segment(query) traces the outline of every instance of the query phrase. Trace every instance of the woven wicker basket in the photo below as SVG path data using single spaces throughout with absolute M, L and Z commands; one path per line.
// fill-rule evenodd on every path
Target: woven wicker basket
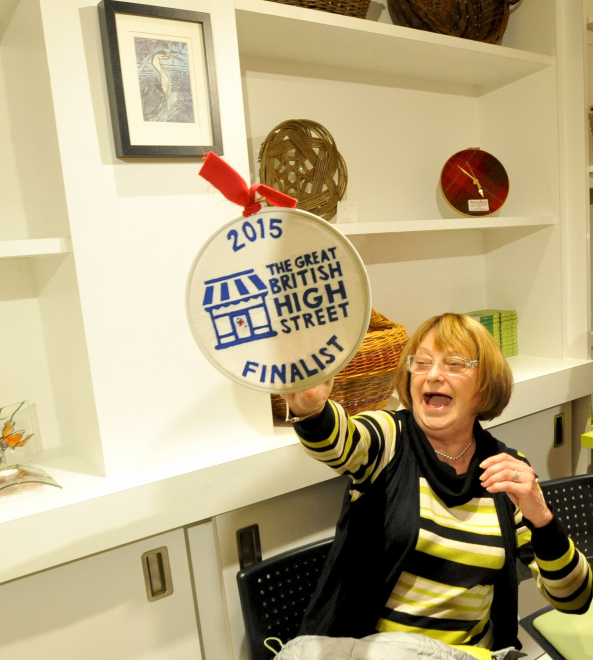
M 389 8 L 394 22 L 404 26 L 433 32 L 490 43 L 497 43 L 502 37 L 507 27 L 509 16 L 509 4 L 514 4 L 519 0 L 441 0 L 437 3 L 432 0 L 389 0 Z
M 327 129 L 315 122 L 307 120 L 289 120 L 280 124 L 273 129 L 261 145 L 259 156 L 260 166 L 259 176 L 262 183 L 287 194 L 297 199 L 297 208 L 313 213 L 327 220 L 331 220 L 336 214 L 338 202 L 342 199 L 347 187 L 347 168 L 344 160 L 338 151 L 335 142 Z
M 367 410 L 378 410 L 384 408 L 395 389 L 395 374 L 401 353 L 408 340 L 408 336 L 403 325 L 391 322 L 387 318 L 373 310 L 368 331 L 357 353 L 349 363 L 335 378 L 331 398 L 342 405 L 350 415 Z M 279 395 L 271 395 L 273 416 L 284 419 L 286 414 L 286 403 Z
M 365 18 L 370 4 L 370 0 L 270 0 L 284 4 L 313 9 L 360 18 Z

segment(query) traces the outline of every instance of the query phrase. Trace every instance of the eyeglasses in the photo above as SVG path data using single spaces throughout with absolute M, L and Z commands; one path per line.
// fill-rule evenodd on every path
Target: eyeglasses
M 437 359 L 424 355 L 412 355 L 407 357 L 407 368 L 412 373 L 418 374 L 427 373 L 432 369 L 435 364 L 440 366 L 441 370 L 446 374 L 451 375 L 458 375 L 466 373 L 468 370 L 478 366 L 479 360 L 471 360 L 468 358 L 454 356 Z

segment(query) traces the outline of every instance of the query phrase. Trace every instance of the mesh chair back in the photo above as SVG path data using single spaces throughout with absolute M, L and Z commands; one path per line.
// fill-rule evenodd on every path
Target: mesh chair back
M 590 474 L 552 480 L 540 483 L 546 501 L 553 506 L 555 515 L 562 523 L 575 545 L 590 561 L 593 557 L 593 475 Z
M 264 640 L 269 637 L 277 637 L 285 643 L 297 636 L 299 627 L 316 586 L 327 555 L 334 539 L 328 539 L 291 550 L 275 556 L 241 570 L 237 575 L 242 610 L 251 660 L 269 660 L 275 655 L 264 646 Z

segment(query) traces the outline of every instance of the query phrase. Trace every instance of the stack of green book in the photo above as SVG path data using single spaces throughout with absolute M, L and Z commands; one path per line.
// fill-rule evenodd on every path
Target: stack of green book
M 517 328 L 517 316 L 516 311 L 508 310 L 484 309 L 465 313 L 477 320 L 486 327 L 497 343 L 505 357 L 510 357 L 518 354 Z

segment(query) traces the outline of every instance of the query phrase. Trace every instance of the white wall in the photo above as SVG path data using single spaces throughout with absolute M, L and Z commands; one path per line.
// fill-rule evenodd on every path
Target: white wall
M 379 81 L 372 74 L 243 57 L 241 62 L 252 179 L 259 176 L 257 158 L 262 141 L 280 123 L 289 119 L 307 119 L 323 124 L 332 135 L 348 167 L 348 186 L 345 199 L 358 202 L 359 222 L 441 218 L 439 206 L 442 197 L 438 184 L 441 169 L 448 157 L 463 147 L 479 142 L 478 100 L 474 97 L 434 91 L 434 84 L 418 81 L 391 81 Z
M 192 339 L 185 315 L 185 283 L 192 262 L 203 241 L 215 228 L 241 211 L 224 200 L 198 176 L 201 160 L 118 160 L 114 153 L 97 10 L 82 0 L 40 1 L 58 137 L 94 395 L 107 474 L 123 472 L 248 441 L 271 432 L 271 417 L 267 398 L 230 383 L 205 360 Z M 247 178 L 248 173 L 233 2 L 229 0 L 174 1 L 152 4 L 207 12 L 211 15 L 225 158 Z

